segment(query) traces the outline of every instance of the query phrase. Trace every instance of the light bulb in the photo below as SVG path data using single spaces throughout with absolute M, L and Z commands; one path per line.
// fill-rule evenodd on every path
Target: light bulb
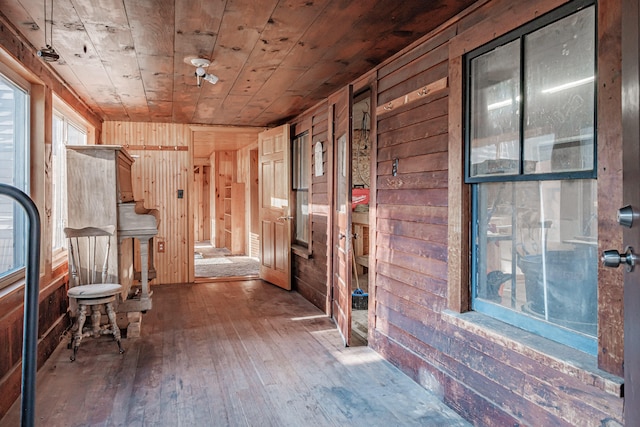
M 196 76 L 200 77 L 205 76 L 206 72 L 204 68 L 200 66 L 196 68 Z

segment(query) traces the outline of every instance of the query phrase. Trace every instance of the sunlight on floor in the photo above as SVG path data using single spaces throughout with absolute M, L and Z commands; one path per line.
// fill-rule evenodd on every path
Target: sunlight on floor
M 296 317 L 290 319 L 293 321 L 300 321 L 318 319 L 322 318 L 326 318 L 328 317 L 324 314 L 320 314 L 322 315 L 317 315 L 301 317 Z
M 234 262 L 226 258 L 210 258 L 208 259 L 201 259 L 197 261 L 197 264 L 200 265 L 223 264 L 231 264 Z

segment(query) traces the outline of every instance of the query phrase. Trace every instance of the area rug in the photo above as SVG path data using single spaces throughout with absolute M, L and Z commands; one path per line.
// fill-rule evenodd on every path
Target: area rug
M 259 259 L 240 255 L 231 255 L 229 250 L 225 248 L 215 248 L 207 244 L 199 243 L 195 247 L 195 276 L 200 278 L 204 277 L 208 278 L 227 277 L 257 277 L 259 274 Z

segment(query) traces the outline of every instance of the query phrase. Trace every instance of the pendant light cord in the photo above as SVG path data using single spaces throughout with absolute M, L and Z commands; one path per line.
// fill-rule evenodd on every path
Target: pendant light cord
M 51 7 L 49 23 L 49 39 L 47 42 L 47 2 L 48 1 L 44 0 L 44 29 L 45 47 L 49 48 L 51 47 L 52 39 L 53 12 L 53 0 L 51 0 Z

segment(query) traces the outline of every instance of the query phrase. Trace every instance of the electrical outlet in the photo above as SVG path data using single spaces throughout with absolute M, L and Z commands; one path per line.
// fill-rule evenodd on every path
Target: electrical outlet
M 163 241 L 158 241 L 157 246 L 157 251 L 160 253 L 164 253 L 165 251 L 165 242 Z

